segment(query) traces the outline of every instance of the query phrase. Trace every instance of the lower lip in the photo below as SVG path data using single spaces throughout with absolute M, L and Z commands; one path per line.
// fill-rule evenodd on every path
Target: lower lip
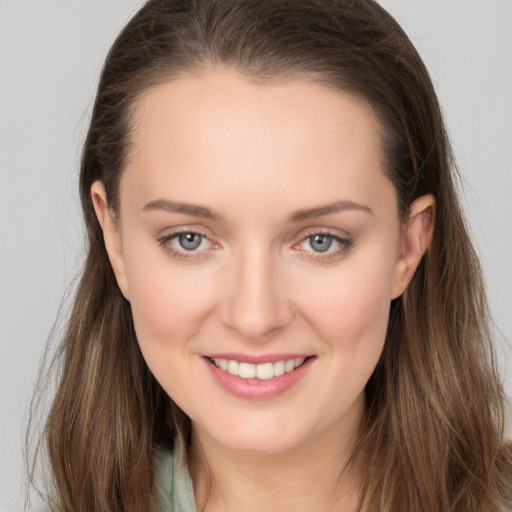
M 231 394 L 241 398 L 257 400 L 262 400 L 274 398 L 282 394 L 300 381 L 306 374 L 310 368 L 315 358 L 310 357 L 299 367 L 288 373 L 286 373 L 281 376 L 266 380 L 256 379 L 257 378 L 245 379 L 231 374 L 219 368 L 206 357 L 203 357 L 207 367 L 218 384 L 225 390 Z

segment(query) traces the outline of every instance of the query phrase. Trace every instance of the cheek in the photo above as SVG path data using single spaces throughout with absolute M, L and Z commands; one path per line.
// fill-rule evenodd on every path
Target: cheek
M 381 356 L 385 341 L 389 317 L 391 279 L 388 265 L 358 266 L 348 265 L 344 268 L 340 267 L 336 277 L 332 277 L 322 284 L 319 280 L 311 281 L 309 288 L 315 292 L 308 294 L 309 300 L 303 302 L 302 311 L 310 326 L 314 327 L 316 336 L 322 340 L 319 355 L 325 365 L 322 370 L 322 379 L 311 398 L 320 409 L 328 411 L 324 420 L 334 422 L 351 410 L 356 410 L 364 396 L 364 389 Z
M 145 361 L 153 375 L 163 388 L 181 407 L 185 408 L 197 393 L 187 369 L 194 363 L 197 350 L 196 340 L 200 339 L 200 330 L 212 307 L 211 302 L 212 293 L 204 279 L 204 273 L 194 271 L 191 267 L 177 271 L 176 266 L 171 262 L 147 264 L 150 260 L 141 258 L 128 267 L 127 275 L 130 283 L 130 300 L 135 330 L 140 348 Z
M 323 280 L 316 279 L 306 283 L 309 293 L 304 294 L 303 311 L 323 339 L 328 340 L 329 349 L 351 351 L 362 357 L 371 356 L 378 359 L 385 337 L 388 323 L 390 303 L 390 292 L 392 284 L 392 261 L 367 264 L 363 261 L 352 264 L 342 265 Z
M 179 349 L 179 340 L 192 338 L 206 316 L 207 317 L 212 306 L 209 300 L 212 296 L 210 280 L 205 279 L 205 271 L 186 265 L 179 267 L 165 255 L 155 254 L 154 249 L 147 251 L 139 248 L 132 251 L 126 251 L 126 268 L 134 326 L 143 352 L 149 350 L 158 352 L 170 349 L 170 340 Z

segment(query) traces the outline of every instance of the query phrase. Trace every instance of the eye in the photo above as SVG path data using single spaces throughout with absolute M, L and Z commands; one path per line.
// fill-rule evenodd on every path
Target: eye
M 330 249 L 333 243 L 333 237 L 327 235 L 321 234 L 317 234 L 308 237 L 307 240 L 310 246 L 315 252 L 324 253 Z
M 188 232 L 186 233 L 181 233 L 175 236 L 176 240 L 180 247 L 186 251 L 194 251 L 198 249 L 206 238 L 197 233 Z
M 206 235 L 193 231 L 181 231 L 168 235 L 164 236 L 158 239 L 159 245 L 165 249 L 173 257 L 177 259 L 194 258 L 206 256 L 210 249 L 216 248 L 218 244 L 210 240 Z
M 302 239 L 299 243 L 294 246 L 294 249 L 301 251 L 306 257 L 318 260 L 334 260 L 343 257 L 353 245 L 353 241 L 349 239 L 346 239 L 330 233 L 317 232 L 309 235 Z

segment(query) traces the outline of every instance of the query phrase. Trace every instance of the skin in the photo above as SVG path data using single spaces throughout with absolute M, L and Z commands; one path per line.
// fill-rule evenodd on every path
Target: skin
M 364 388 L 377 363 L 384 344 L 390 301 L 403 293 L 432 237 L 434 198 L 426 195 L 413 203 L 409 222 L 400 224 L 395 191 L 382 166 L 380 125 L 368 106 L 346 94 L 306 81 L 283 81 L 261 86 L 228 69 L 210 69 L 197 76 L 185 77 L 154 87 L 140 98 L 134 118 L 133 147 L 120 183 L 120 211 L 111 216 L 102 182 L 94 183 L 91 193 L 120 289 L 130 302 L 139 343 L 148 365 L 161 385 L 193 421 L 193 441 L 188 462 L 199 510 L 332 510 L 335 502 L 346 510 L 356 510 L 361 469 L 349 463 L 365 405 Z M 314 357 L 302 380 L 275 398 L 257 401 L 231 395 L 214 381 L 202 356 L 214 352 L 256 355 L 305 353 Z M 214 212 L 215 218 L 202 217 L 198 211 L 178 212 L 162 208 L 162 200 L 196 205 Z M 175 233 L 185 231 L 203 235 L 198 250 L 186 252 Z M 290 217 L 298 212 L 341 202 L 350 202 L 350 208 L 328 213 Z M 326 254 L 317 252 L 310 237 L 319 233 L 334 237 Z

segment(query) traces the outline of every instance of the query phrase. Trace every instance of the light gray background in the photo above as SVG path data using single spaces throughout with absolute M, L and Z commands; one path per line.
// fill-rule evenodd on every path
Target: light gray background
M 64 293 L 81 263 L 82 235 L 76 188 L 79 156 L 99 71 L 108 48 L 122 26 L 141 4 L 140 0 L 0 0 L 0 405 L 0 512 L 23 511 L 22 488 L 22 440 L 29 401 L 37 372 L 38 362 Z M 508 392 L 512 396 L 511 348 L 504 343 L 512 337 L 512 0 L 381 0 L 382 4 L 397 18 L 418 48 L 431 72 L 444 108 L 459 165 L 465 180 L 464 197 L 471 228 L 484 265 L 491 304 L 502 335 L 500 358 Z

